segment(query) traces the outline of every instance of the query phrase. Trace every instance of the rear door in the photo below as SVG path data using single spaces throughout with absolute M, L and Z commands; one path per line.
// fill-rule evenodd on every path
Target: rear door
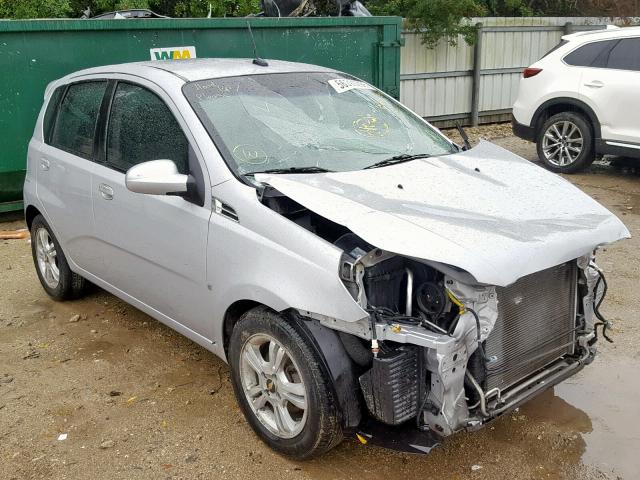
M 44 209 L 44 213 L 64 249 L 66 256 L 82 269 L 92 272 L 96 270 L 101 260 L 95 251 L 93 220 L 91 204 L 91 172 L 95 165 L 96 153 L 96 130 L 97 120 L 106 91 L 107 81 L 101 79 L 73 83 L 54 92 L 45 116 L 44 144 L 32 146 L 29 151 L 30 161 L 37 165 L 37 195 Z
M 101 242 L 100 250 L 104 259 L 104 268 L 100 275 L 102 279 L 156 311 L 206 338 L 211 336 L 212 324 L 207 303 L 212 298 L 206 283 L 206 251 L 209 219 L 211 214 L 210 204 L 209 181 L 205 166 L 192 139 L 178 120 L 179 114 L 168 96 L 152 83 L 139 80 L 134 82 L 119 80 L 115 84 L 102 137 L 100 152 L 101 162 L 93 176 L 92 198 L 97 236 Z M 125 172 L 138 163 L 167 158 L 175 162 L 180 173 L 192 175 L 199 187 L 200 196 L 199 200 L 187 200 L 179 196 L 138 194 L 130 191 L 125 187 Z
M 637 119 L 640 111 L 640 38 L 622 38 L 624 39 L 605 42 L 611 47 L 604 50 L 590 68 L 585 68 L 582 79 L 581 94 L 595 106 L 596 112 L 601 125 L 602 137 L 610 145 L 624 146 L 628 144 L 636 144 L 640 149 L 640 123 Z

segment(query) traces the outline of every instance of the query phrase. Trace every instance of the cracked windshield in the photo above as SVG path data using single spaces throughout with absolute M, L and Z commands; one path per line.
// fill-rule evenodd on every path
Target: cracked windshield
M 368 84 L 333 73 L 297 73 L 258 75 L 212 79 L 189 83 L 184 88 L 185 94 L 231 168 L 240 175 L 274 170 L 303 169 L 334 171 L 358 170 L 398 155 L 440 155 L 455 152 L 456 148 L 421 120 Z

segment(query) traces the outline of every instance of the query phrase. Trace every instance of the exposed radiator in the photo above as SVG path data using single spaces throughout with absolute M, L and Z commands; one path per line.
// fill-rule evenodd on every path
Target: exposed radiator
M 510 286 L 497 288 L 498 308 L 498 317 L 494 328 L 485 343 L 486 356 L 491 360 L 486 365 L 485 389 L 489 390 L 496 387 L 503 390 L 561 356 L 573 353 L 575 337 L 576 279 L 577 271 L 575 261 L 563 264 L 522 278 Z

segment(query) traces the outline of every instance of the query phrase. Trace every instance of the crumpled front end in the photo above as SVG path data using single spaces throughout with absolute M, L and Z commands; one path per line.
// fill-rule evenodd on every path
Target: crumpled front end
M 360 336 L 371 351 L 371 360 L 362 370 L 359 381 L 369 415 L 378 422 L 389 425 L 414 424 L 419 429 L 441 437 L 463 430 L 477 428 L 493 418 L 513 409 L 535 395 L 574 374 L 591 361 L 596 353 L 596 314 L 602 291 L 601 274 L 591 254 L 526 276 L 505 288 L 479 284 L 463 271 L 451 268 L 445 273 L 425 263 L 361 245 L 352 244 L 345 252 L 340 272 L 341 278 L 356 300 L 370 315 L 357 325 L 326 319 L 327 325 Z M 367 427 L 359 433 L 366 440 Z
M 383 426 L 413 425 L 413 431 L 427 431 L 439 438 L 461 430 L 477 428 L 580 370 L 594 358 L 598 324 L 608 325 L 598 311 L 605 283 L 591 253 L 601 246 L 630 236 L 628 230 L 611 212 L 560 177 L 554 175 L 486 141 L 469 151 L 370 170 L 306 175 L 256 175 L 256 180 L 265 184 L 259 195 L 262 203 L 334 245 L 343 253 L 337 275 L 366 316 L 353 322 L 300 308 L 300 312 L 341 333 L 342 342 L 357 368 L 358 383 L 370 417 Z M 360 432 L 365 440 L 370 424 L 364 422 Z

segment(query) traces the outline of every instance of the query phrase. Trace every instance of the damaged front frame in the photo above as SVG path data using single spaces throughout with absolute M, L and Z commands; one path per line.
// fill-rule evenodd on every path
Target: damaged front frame
M 423 326 L 394 323 L 376 322 L 369 318 L 364 318 L 356 322 L 346 322 L 305 311 L 299 313 L 316 319 L 329 328 L 355 335 L 363 339 L 414 345 L 420 347 L 430 379 L 420 413 L 420 423 L 440 436 L 446 436 L 461 430 L 473 430 L 490 420 L 518 406 L 541 390 L 561 381 L 576 372 L 592 360 L 595 354 L 594 339 L 594 295 L 599 273 L 594 261 L 594 255 L 590 254 L 577 258 L 576 262 L 581 273 L 579 281 L 583 283 L 586 294 L 580 299 L 582 312 L 576 315 L 576 343 L 579 355 L 575 358 L 561 358 L 503 393 L 498 387 L 486 392 L 467 370 L 469 359 L 492 332 L 498 316 L 498 299 L 495 287 L 485 285 L 465 283 L 448 275 L 443 276 L 447 290 L 464 305 L 454 330 L 449 335 L 428 329 Z M 394 257 L 392 253 L 374 249 L 361 255 L 354 264 L 349 278 L 358 284 L 357 301 L 364 310 L 368 307 L 362 281 L 365 269 Z M 465 379 L 467 384 L 476 389 L 480 399 L 471 406 L 465 392 Z M 372 332 L 372 325 L 376 326 L 374 336 Z M 464 274 L 455 276 L 464 279 Z M 477 323 L 473 312 L 478 315 Z

